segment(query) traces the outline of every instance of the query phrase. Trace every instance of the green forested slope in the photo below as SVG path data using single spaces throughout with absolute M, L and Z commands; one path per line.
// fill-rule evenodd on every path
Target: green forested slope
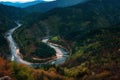
M 25 13 L 22 9 L 9 6 L 7 6 L 0 4 L 0 56 L 1 54 L 3 58 L 4 57 L 8 55 L 7 53 L 11 54 L 9 52 L 9 47 L 7 42 L 5 38 L 4 37 L 5 32 L 10 29 L 16 26 L 17 26 L 15 22 L 16 21 L 19 19 L 19 20 L 22 19 L 23 16 L 27 14 L 26 13 L 26 11 Z M 24 15 L 23 14 L 24 12 Z
M 51 40 L 50 41 L 57 43 L 64 46 L 65 47 L 71 52 L 71 54 L 67 61 L 62 65 L 61 66 L 63 72 L 61 74 L 65 76 L 72 77 L 76 80 L 119 80 L 120 64 L 120 58 L 119 60 L 120 54 L 120 49 L 119 51 L 120 45 L 120 9 L 119 0 L 112 0 L 108 1 L 104 0 L 92 0 L 88 2 L 83 4 L 82 4 L 66 8 L 59 8 L 55 9 L 43 14 L 39 14 L 35 17 L 32 16 L 32 19 L 31 17 L 32 13 L 29 17 L 27 17 L 25 22 L 24 23 L 23 27 L 16 31 L 14 36 L 23 51 L 28 52 L 30 48 L 29 49 L 30 45 L 26 43 L 31 42 L 34 46 L 34 43 L 39 41 L 44 36 L 46 36 L 46 31 L 48 31 L 50 36 L 51 36 Z

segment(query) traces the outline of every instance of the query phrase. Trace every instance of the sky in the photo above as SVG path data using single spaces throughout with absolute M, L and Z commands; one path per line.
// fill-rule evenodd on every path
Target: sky
M 36 1 L 34 0 L 0 0 L 0 2 L 18 2 L 22 3 Z M 42 0 L 45 1 L 56 1 L 54 0 Z

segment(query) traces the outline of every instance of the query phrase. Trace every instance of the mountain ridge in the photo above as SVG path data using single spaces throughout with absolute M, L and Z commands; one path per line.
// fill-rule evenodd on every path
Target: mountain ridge
M 38 3 L 42 2 L 42 0 L 38 0 L 36 1 L 23 3 L 15 2 L 17 3 L 7 2 L 0 2 L 2 4 L 10 6 L 18 7 L 22 8 L 26 7 L 37 4 Z
M 46 12 L 52 9 L 61 7 L 65 7 L 72 6 L 77 4 L 82 3 L 89 1 L 90 0 L 73 0 L 75 1 L 71 0 L 56 0 L 56 1 L 41 3 L 39 3 L 35 5 L 29 6 L 23 9 L 29 12 L 42 12 L 40 13 Z
M 4 37 L 4 32 L 13 27 L 15 27 L 14 23 L 14 20 L 20 19 L 23 17 L 22 21 L 23 25 L 13 33 L 13 37 L 18 45 L 23 56 L 23 59 L 28 61 L 35 55 L 48 53 L 52 50 L 47 49 L 47 47 L 42 43 L 41 42 L 43 38 L 44 37 L 48 35 L 46 32 L 49 30 L 49 43 L 50 42 L 64 46 L 70 53 L 70 55 L 66 62 L 57 66 L 49 64 L 43 66 L 39 65 L 38 65 L 37 69 L 34 69 L 30 67 L 26 66 L 22 64 L 18 64 L 15 62 L 10 62 L 9 60 L 5 61 L 4 60 L 0 58 L 0 77 L 7 76 L 5 75 L 9 76 L 14 80 L 55 80 L 108 80 L 119 80 L 120 78 L 120 23 L 120 0 L 92 0 L 85 3 L 76 5 L 74 6 L 67 7 L 57 8 L 50 10 L 45 13 L 32 13 L 28 14 L 25 16 L 23 16 L 24 13 L 20 8 L 15 8 L 7 6 L 0 5 L 0 54 L 3 58 L 9 55 L 10 55 L 9 47 L 8 43 Z M 1 24 L 2 22 L 3 24 L 2 26 Z M 9 23 L 12 22 L 12 24 Z

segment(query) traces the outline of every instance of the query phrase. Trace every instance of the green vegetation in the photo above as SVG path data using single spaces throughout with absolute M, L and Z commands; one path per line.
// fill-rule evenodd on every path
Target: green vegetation
M 22 19 L 24 15 L 25 17 L 26 13 L 26 12 L 19 8 L 14 7 L 10 6 L 7 6 L 0 4 L 0 56 L 6 58 L 9 56 L 10 56 L 10 52 L 8 43 L 4 36 L 6 31 L 16 26 L 17 26 L 15 22 L 16 21 L 19 19 Z M 23 16 L 23 11 L 25 13 Z
M 51 57 L 51 55 L 55 55 L 55 51 L 47 45 L 44 43 L 40 43 L 35 45 L 40 49 L 36 49 L 36 50 L 33 54 L 33 56 L 37 56 L 42 58 Z M 47 55 L 47 53 L 48 53 L 48 54 Z
M 119 0 L 112 0 L 108 1 L 104 0 L 91 0 L 91 1 L 81 4 L 74 6 L 63 8 L 59 8 L 55 9 L 43 14 L 36 13 L 32 13 L 30 14 L 25 17 L 25 21 L 23 22 L 23 26 L 16 30 L 14 34 L 14 37 L 20 48 L 21 52 L 24 56 L 24 60 L 25 59 L 32 62 L 37 62 L 31 58 L 36 57 L 40 59 L 47 58 L 55 55 L 55 51 L 47 45 L 41 42 L 41 39 L 45 36 L 50 36 L 50 41 L 61 45 L 68 49 L 68 50 L 71 54 L 69 58 L 67 59 L 65 63 L 58 66 L 48 66 L 50 65 L 45 66 L 35 69 L 30 68 L 21 64 L 19 65 L 15 63 L 8 62 L 1 59 L 0 60 L 1 65 L 0 66 L 0 76 L 4 76 L 7 75 L 14 79 L 13 80 L 17 79 L 30 80 L 119 80 L 120 78 L 119 74 L 120 70 L 120 9 Z M 2 41 L 0 44 L 4 46 L 3 44 L 5 40 L 0 38 Z M 1 32 L 5 29 L 3 28 L 5 27 L 1 28 Z M 3 50 L 3 47 L 0 47 L 1 49 L 0 50 Z M 2 34 L 0 37 L 3 37 Z M 29 56 L 31 57 L 26 57 Z
M 31 38 L 35 36 L 36 35 L 35 39 L 39 40 L 40 36 L 41 38 L 46 35 L 46 32 L 49 32 L 50 37 L 51 35 L 50 41 L 61 45 L 67 48 L 70 53 L 71 51 L 71 55 L 65 63 L 61 65 L 61 74 L 68 77 L 72 77 L 75 80 L 80 80 L 78 79 L 85 80 L 97 80 L 102 80 L 100 79 L 109 80 L 114 79 L 118 80 L 119 78 L 120 61 L 119 57 L 120 39 L 120 18 L 119 20 L 120 14 L 120 6 L 117 1 L 111 2 L 113 1 L 107 2 L 103 0 L 101 2 L 98 0 L 93 0 L 86 3 L 70 7 L 64 8 L 59 8 L 55 9 L 43 14 L 37 15 L 39 17 L 35 18 L 37 17 L 34 18 L 32 14 L 27 17 L 25 23 L 24 21 L 24 26 L 25 27 L 18 29 L 22 31 L 19 34 L 18 30 L 15 34 L 19 38 L 23 38 L 20 40 L 23 44 L 24 46 L 25 39 L 28 40 L 26 36 L 24 35 L 30 35 L 29 38 Z M 27 34 L 20 34 L 26 32 L 28 32 L 26 31 L 30 32 Z M 31 17 L 32 18 L 34 19 L 32 21 Z M 39 38 L 38 35 L 38 33 L 39 34 Z M 17 42 L 19 42 L 18 39 Z M 25 46 L 28 47 L 30 46 Z
M 53 36 L 51 40 L 55 42 L 59 41 L 59 40 L 58 36 L 55 36 L 54 38 Z
M 0 56 L 4 58 L 8 58 L 6 57 L 10 54 L 9 50 L 9 46 L 6 40 L 2 34 L 0 34 Z
M 0 33 L 2 33 L 11 28 L 15 27 L 16 26 L 15 21 L 17 21 L 19 18 L 19 20 L 23 18 L 27 13 L 24 11 L 22 9 L 10 6 L 8 6 L 0 4 Z M 23 14 L 24 12 L 24 16 Z
M 52 48 L 44 43 L 41 42 L 41 39 L 44 34 L 42 34 L 40 29 L 36 26 L 36 27 L 31 28 L 30 26 L 31 29 L 28 29 L 24 31 L 24 27 L 21 28 L 15 31 L 14 36 L 14 38 L 17 42 L 20 48 L 20 50 L 23 55 L 24 59 L 29 61 L 32 62 L 41 62 L 45 61 L 41 59 L 45 58 L 47 58 L 45 59 L 55 56 L 55 52 L 56 53 L 53 48 Z M 35 60 L 31 58 L 37 58 L 42 60 Z M 18 35 L 19 33 L 19 37 Z M 28 57 L 29 56 L 31 57 Z
M 34 69 L 29 67 L 22 64 L 18 64 L 13 62 L 2 60 L 4 59 L 0 58 L 0 64 L 1 62 L 0 69 L 0 78 L 6 76 L 6 75 L 10 77 L 11 79 L 12 80 L 17 80 L 15 79 L 20 80 L 74 80 L 71 78 L 65 77 L 58 73 L 57 74 L 57 69 L 54 67 L 49 68 L 45 70 L 41 69 Z

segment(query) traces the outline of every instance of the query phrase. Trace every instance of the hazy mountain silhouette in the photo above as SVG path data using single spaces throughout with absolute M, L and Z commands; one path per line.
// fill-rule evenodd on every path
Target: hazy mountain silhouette
M 89 1 L 87 0 L 55 0 L 57 1 L 47 2 L 42 2 L 35 5 L 30 6 L 25 8 L 25 10 L 27 10 L 29 12 L 45 12 L 57 7 L 65 7 L 74 5 L 85 2 L 85 1 Z
M 43 0 L 38 0 L 36 1 L 24 3 L 20 3 L 16 2 L 18 3 L 6 2 L 0 2 L 2 4 L 11 6 L 20 7 L 22 8 L 27 7 L 33 5 L 34 5 L 41 2 Z

